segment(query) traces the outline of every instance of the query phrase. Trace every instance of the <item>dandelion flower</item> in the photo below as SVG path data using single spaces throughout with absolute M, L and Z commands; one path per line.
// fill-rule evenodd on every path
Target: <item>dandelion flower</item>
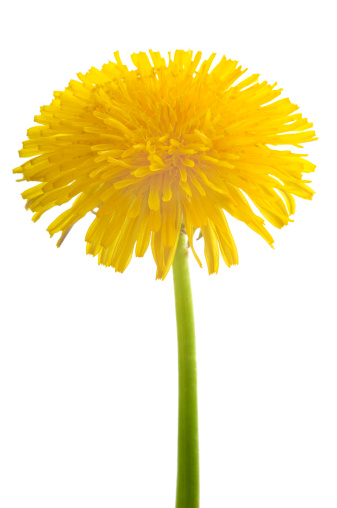
M 280 99 L 281 90 L 264 82 L 259 83 L 257 73 L 242 79 L 245 71 L 234 61 L 223 58 L 212 68 L 214 54 L 201 64 L 201 53 L 177 50 L 167 61 L 157 52 L 149 51 L 152 62 L 145 52 L 130 56 L 136 69 L 130 71 L 115 52 L 116 61 L 104 65 L 101 71 L 94 68 L 72 80 L 64 92 L 55 92 L 51 105 L 42 107 L 35 121 L 41 125 L 30 128 L 20 156 L 33 158 L 13 171 L 23 175 L 23 180 L 39 183 L 22 194 L 36 222 L 48 209 L 73 201 L 69 209 L 59 215 L 48 227 L 50 235 L 61 233 L 57 246 L 61 244 L 75 223 L 92 211 L 95 215 L 86 235 L 87 253 L 98 257 L 99 263 L 123 273 L 133 256 L 143 257 L 150 245 L 157 268 L 157 278 L 164 280 L 172 264 L 176 307 L 179 381 L 178 460 L 176 508 L 199 508 L 199 464 L 196 351 L 193 310 L 187 253 L 188 244 L 201 267 L 193 242 L 194 232 L 199 229 L 204 241 L 205 257 L 210 274 L 218 272 L 220 253 L 228 267 L 238 263 L 238 253 L 226 219 L 228 214 L 245 223 L 272 246 L 273 238 L 265 227 L 264 219 L 277 228 L 287 225 L 295 209 L 295 196 L 310 200 L 314 193 L 302 176 L 316 169 L 300 152 L 289 150 L 289 145 L 302 149 L 302 143 L 316 139 L 310 123 L 297 112 L 298 107 L 285 98 Z
M 35 222 L 48 210 L 76 198 L 71 207 L 56 218 L 47 229 L 50 234 L 60 233 L 59 246 L 75 223 L 92 210 L 95 215 L 86 235 L 87 253 L 98 257 L 98 262 L 123 273 L 134 254 L 142 258 L 150 245 L 157 268 L 157 278 L 164 279 L 172 265 L 183 223 L 190 246 L 197 261 L 202 266 L 193 246 L 193 234 L 199 228 L 204 241 L 205 257 L 210 275 L 218 271 L 220 253 L 228 266 L 238 263 L 238 253 L 226 219 L 226 213 L 245 223 L 272 246 L 273 238 L 265 227 L 263 218 L 252 211 L 251 203 L 269 223 L 279 229 L 287 224 L 295 210 L 294 196 L 311 200 L 313 192 L 301 175 L 314 171 L 315 166 L 299 154 L 289 150 L 287 144 L 302 148 L 301 144 L 316 139 L 311 124 L 297 112 L 299 107 L 286 98 L 280 99 L 281 90 L 265 82 L 259 83 L 257 73 L 240 80 L 245 71 L 235 62 L 224 57 L 211 69 L 215 54 L 201 63 L 201 53 L 178 50 L 167 61 L 157 52 L 150 51 L 151 62 L 147 54 L 143 52 L 130 56 L 136 70 L 130 70 L 122 62 L 118 53 L 114 53 L 116 61 L 103 65 L 102 71 L 92 67 L 86 75 L 78 73 L 78 80 L 71 80 L 64 92 L 55 92 L 52 104 L 41 108 L 41 114 L 34 119 L 40 125 L 30 128 L 20 156 L 33 158 L 13 171 L 23 175 L 22 180 L 40 183 L 22 193 Z M 286 150 L 275 149 L 280 145 L 286 145 Z

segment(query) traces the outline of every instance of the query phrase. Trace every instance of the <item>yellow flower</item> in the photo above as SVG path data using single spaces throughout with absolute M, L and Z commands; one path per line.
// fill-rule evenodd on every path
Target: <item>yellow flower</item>
M 135 249 L 136 256 L 142 257 L 150 244 L 157 267 L 157 278 L 164 279 L 172 265 L 182 224 L 186 231 L 192 251 L 201 266 L 193 245 L 193 232 L 200 228 L 204 240 L 205 256 L 210 274 L 218 271 L 219 251 L 228 266 L 238 263 L 237 250 L 225 217 L 225 212 L 245 223 L 272 245 L 273 239 L 264 226 L 264 220 L 253 212 L 247 197 L 273 226 L 280 228 L 287 224 L 295 210 L 294 195 L 311 200 L 313 192 L 301 175 L 314 171 L 315 166 L 298 153 L 270 148 L 279 145 L 291 145 L 302 148 L 300 144 L 316 139 L 311 124 L 297 112 L 298 107 L 285 98 L 276 100 L 282 91 L 264 82 L 259 84 L 257 73 L 237 82 L 244 72 L 237 62 L 224 58 L 210 71 L 214 54 L 200 65 L 201 53 L 177 50 L 167 63 L 159 52 L 149 51 L 153 66 L 145 52 L 130 56 L 137 70 L 129 70 L 115 52 L 116 63 L 108 62 L 100 71 L 92 67 L 87 74 L 78 74 L 79 81 L 72 79 L 64 92 L 54 92 L 54 99 L 49 106 L 44 106 L 34 120 L 41 125 L 28 129 L 28 137 L 19 153 L 21 157 L 35 157 L 13 171 L 24 174 L 22 180 L 41 182 L 21 194 L 27 201 L 26 208 L 33 211 L 34 222 L 46 211 L 57 205 L 61 205 L 78 196 L 70 208 L 57 217 L 48 228 L 50 235 L 61 232 L 58 247 L 74 224 L 92 210 L 97 214 L 86 234 L 87 254 L 98 255 L 98 262 L 122 272 L 128 265 Z

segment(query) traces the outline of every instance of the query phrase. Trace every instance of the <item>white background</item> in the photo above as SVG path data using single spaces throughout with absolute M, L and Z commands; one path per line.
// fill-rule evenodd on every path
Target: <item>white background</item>
M 280 231 L 269 228 L 275 238 L 275 251 L 243 224 L 230 220 L 240 257 L 240 266 L 229 269 L 222 263 L 219 275 L 210 276 L 191 259 L 197 338 L 200 427 L 201 508 L 337 508 L 337 423 L 336 400 L 337 385 L 336 274 L 336 126 L 335 21 L 330 2 L 287 1 L 221 2 L 147 1 L 134 2 L 38 1 L 7 3 L 2 13 L 1 44 L 1 265 L 2 301 L 0 368 L 0 507 L 5 508 L 174 508 L 175 496 L 177 420 L 177 356 L 173 290 L 171 273 L 165 282 L 155 281 L 155 266 L 150 254 L 143 259 L 134 259 L 123 275 L 97 265 L 97 260 L 85 255 L 84 234 L 91 220 L 90 216 L 77 225 L 59 250 L 45 230 L 56 214 L 53 210 L 34 225 L 20 195 L 28 184 L 16 183 L 11 169 L 21 164 L 17 153 L 40 106 L 51 102 L 53 90 L 62 90 L 77 73 L 112 60 L 116 48 L 129 64 L 129 53 L 149 49 L 165 51 L 179 48 L 227 55 L 271 83 L 277 82 L 315 126 L 319 141 L 306 145 L 304 152 L 318 165 L 312 184 L 317 194 L 312 202 L 298 200 L 294 223 Z

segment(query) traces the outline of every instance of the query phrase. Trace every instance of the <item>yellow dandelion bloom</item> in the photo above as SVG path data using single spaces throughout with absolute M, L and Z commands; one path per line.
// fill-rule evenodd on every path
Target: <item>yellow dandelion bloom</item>
M 210 71 L 215 54 L 201 63 L 201 53 L 178 50 L 167 61 L 157 52 L 149 51 L 152 63 L 145 52 L 131 55 L 136 70 L 130 70 L 122 62 L 118 53 L 114 53 L 116 63 L 110 62 L 100 69 L 91 68 L 87 74 L 78 74 L 78 80 L 71 80 L 64 92 L 54 92 L 54 99 L 49 106 L 44 106 L 35 120 L 39 125 L 28 130 L 28 139 L 19 153 L 21 157 L 35 157 L 13 171 L 24 174 L 22 180 L 41 182 L 21 194 L 27 201 L 26 208 L 34 212 L 34 221 L 51 208 L 68 202 L 77 196 L 71 207 L 56 218 L 47 229 L 51 236 L 60 232 L 59 246 L 74 224 L 92 210 L 96 214 L 86 234 L 87 253 L 98 257 L 98 262 L 123 273 L 134 254 L 143 257 L 150 244 L 157 269 L 157 278 L 164 279 L 172 265 L 182 224 L 186 231 L 192 251 L 201 266 L 193 245 L 193 232 L 200 228 L 204 241 L 205 256 L 210 274 L 218 271 L 219 251 L 228 266 L 238 263 L 238 253 L 226 219 L 225 212 L 245 223 L 272 245 L 273 239 L 264 226 L 264 220 L 253 212 L 249 200 L 273 226 L 280 228 L 287 224 L 295 209 L 294 196 L 311 200 L 313 192 L 301 175 L 314 171 L 315 166 L 298 153 L 272 148 L 279 145 L 291 145 L 302 148 L 300 144 L 316 139 L 311 124 L 297 111 L 299 107 L 286 98 L 275 100 L 281 93 L 275 84 L 259 83 L 257 73 L 240 80 L 244 72 L 238 63 L 225 57 Z

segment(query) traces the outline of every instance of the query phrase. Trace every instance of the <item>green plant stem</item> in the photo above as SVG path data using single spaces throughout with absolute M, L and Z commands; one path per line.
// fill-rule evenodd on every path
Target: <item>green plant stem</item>
M 197 387 L 197 376 L 195 334 L 192 295 L 188 262 L 187 239 L 185 234 L 181 233 L 173 264 L 173 273 L 175 298 L 178 344 L 179 386 L 178 446 L 178 462 L 177 479 L 176 508 L 199 508 L 199 461 L 198 428 Z

